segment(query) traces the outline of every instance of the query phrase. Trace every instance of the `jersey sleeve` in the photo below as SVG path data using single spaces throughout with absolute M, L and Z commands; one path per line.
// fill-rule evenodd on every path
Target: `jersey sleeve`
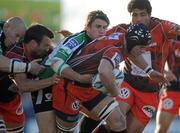
M 112 63 L 113 68 L 119 68 L 120 61 L 121 63 L 124 59 L 124 58 L 119 48 L 117 47 L 110 47 L 112 48 L 108 48 L 104 53 L 102 58 L 104 59 L 108 59 L 106 60 L 110 61 L 111 65 Z
M 177 39 L 177 35 L 173 33 L 173 29 L 177 26 L 178 26 L 178 24 L 165 20 L 163 20 L 162 23 L 164 30 L 168 39 Z
M 49 57 L 53 58 L 52 59 L 52 63 L 51 65 L 54 71 L 55 71 L 59 76 L 61 72 L 64 68 L 64 65 L 66 65 L 66 63 L 68 60 L 76 50 L 77 50 L 83 45 L 86 40 L 85 41 L 84 33 L 78 33 L 80 34 L 76 34 L 72 36 L 71 36 L 63 41 L 62 43 L 61 41 L 61 44 L 57 46 L 57 47 L 52 53 Z

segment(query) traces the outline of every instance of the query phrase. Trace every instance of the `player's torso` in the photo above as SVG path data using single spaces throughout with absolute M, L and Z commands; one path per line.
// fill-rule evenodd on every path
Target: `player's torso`
M 176 77 L 177 79 L 177 81 L 173 81 L 169 83 L 171 84 L 168 86 L 168 90 L 179 91 L 180 91 L 180 41 L 171 41 L 171 45 L 168 61 L 169 67 L 170 69 Z
M 12 80 L 13 79 L 13 75 L 9 73 L 4 72 L 0 72 L 0 89 L 1 87 L 0 92 L 0 102 L 6 102 L 10 101 L 15 97 L 17 93 L 12 91 L 13 89 L 17 87 Z M 5 52 L 4 52 L 6 57 L 10 58 L 10 59 L 14 58 L 20 61 L 24 61 L 27 60 L 24 53 L 23 44 L 21 43 L 13 45 L 11 47 L 7 48 Z
M 112 62 L 120 62 L 123 60 L 123 56 L 120 50 L 121 49 L 123 48 L 122 42 L 123 40 L 123 35 L 122 37 L 120 33 L 113 33 L 108 36 L 104 36 L 95 40 L 92 42 L 88 44 L 76 53 L 68 62 L 68 63 L 74 70 L 79 72 L 82 73 L 90 73 L 94 74 L 97 73 L 97 69 L 102 58 L 107 58 Z M 114 46 L 119 46 L 118 48 Z

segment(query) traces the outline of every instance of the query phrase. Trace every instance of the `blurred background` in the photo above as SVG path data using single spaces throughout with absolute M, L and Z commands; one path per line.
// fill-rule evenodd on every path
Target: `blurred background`
M 67 29 L 74 33 L 83 30 L 86 17 L 89 12 L 93 10 L 101 10 L 107 14 L 110 19 L 111 23 L 110 22 L 110 27 L 119 23 L 129 23 L 130 17 L 129 13 L 127 11 L 127 4 L 129 0 L 70 0 L 1 0 L 0 9 L 0 19 L 6 20 L 10 17 L 15 16 L 19 16 L 23 18 L 28 26 L 32 23 L 41 23 L 50 28 L 55 32 L 61 29 Z M 161 0 L 150 0 L 152 7 L 152 16 L 158 17 L 162 19 L 169 20 L 174 22 L 180 24 L 180 17 L 178 17 L 179 11 L 179 0 L 173 0 L 169 1 Z M 31 98 L 28 92 L 23 95 L 23 103 L 26 115 L 25 133 L 38 133 L 38 129 L 34 117 L 34 113 L 32 107 Z M 180 121 L 178 117 L 173 123 L 169 129 L 169 133 L 180 133 L 180 128 L 177 127 L 180 125 Z M 154 117 L 145 129 L 143 133 L 153 133 L 155 125 Z M 57 34 L 55 34 L 55 41 L 58 41 L 61 37 Z

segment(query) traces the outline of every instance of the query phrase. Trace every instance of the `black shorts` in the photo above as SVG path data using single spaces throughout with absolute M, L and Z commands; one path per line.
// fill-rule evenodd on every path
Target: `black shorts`
M 31 93 L 33 105 L 35 113 L 43 112 L 48 111 L 54 110 L 52 108 L 52 86 L 49 87 L 45 88 L 41 90 L 37 91 Z

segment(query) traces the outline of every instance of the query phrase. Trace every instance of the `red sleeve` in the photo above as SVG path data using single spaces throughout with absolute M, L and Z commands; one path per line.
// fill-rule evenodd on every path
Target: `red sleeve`
M 122 54 L 119 48 L 115 47 L 111 47 L 107 49 L 104 53 L 102 58 L 109 60 L 114 68 L 119 68 L 119 63 L 123 61 L 124 59 Z

